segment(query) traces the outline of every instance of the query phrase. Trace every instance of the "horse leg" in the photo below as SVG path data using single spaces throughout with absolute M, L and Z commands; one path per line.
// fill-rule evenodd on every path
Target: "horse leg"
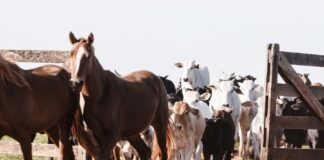
M 150 159 L 151 154 L 151 150 L 150 149 L 143 140 L 140 135 L 141 134 L 137 134 L 137 135 L 132 136 L 128 138 L 127 139 L 132 146 L 134 147 L 138 154 L 141 160 L 146 160 Z
M 31 135 L 27 133 L 28 134 L 19 133 L 19 135 L 14 137 L 13 138 L 17 140 L 20 144 L 24 159 L 25 160 L 32 160 L 32 146 L 31 148 L 32 137 Z
M 64 120 L 59 124 L 59 140 L 60 155 L 59 159 L 62 160 L 71 160 L 75 159 L 74 152 L 73 154 L 72 144 L 70 143 L 70 139 L 69 139 L 71 134 L 72 118 L 65 117 L 67 118 L 62 119 Z M 71 116 L 69 117 L 74 117 L 72 116 Z
M 50 141 L 51 139 L 52 144 L 55 144 L 58 148 L 59 146 L 59 131 L 57 126 L 55 126 L 51 128 L 45 131 L 45 132 L 47 135 L 49 139 L 47 140 Z
M 112 131 L 104 133 L 105 137 L 98 139 L 100 138 L 96 137 L 97 142 L 99 143 L 100 149 L 99 155 L 96 158 L 95 156 L 95 160 L 112 160 L 112 151 L 118 140 L 118 138 L 116 134 Z
M 169 112 L 167 99 L 165 96 L 165 101 L 163 101 L 163 97 L 161 97 L 159 106 L 158 107 L 154 118 L 152 122 L 152 125 L 154 129 L 156 137 L 156 139 L 154 143 L 157 141 L 160 151 L 161 155 L 161 160 L 167 160 L 168 158 L 166 144 L 166 137 L 170 132 L 168 127 L 169 121 Z

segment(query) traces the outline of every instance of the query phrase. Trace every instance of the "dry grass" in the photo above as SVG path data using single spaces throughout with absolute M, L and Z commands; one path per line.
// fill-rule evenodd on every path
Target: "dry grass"
M 23 160 L 23 159 L 22 155 L 18 155 L 6 154 L 0 154 L 0 160 Z M 37 134 L 35 138 L 34 143 L 47 143 L 47 137 L 46 135 L 38 134 Z M 6 136 L 5 136 L 0 140 L 3 141 L 16 141 L 11 138 Z M 33 160 L 48 160 L 48 158 L 44 157 L 33 157 Z

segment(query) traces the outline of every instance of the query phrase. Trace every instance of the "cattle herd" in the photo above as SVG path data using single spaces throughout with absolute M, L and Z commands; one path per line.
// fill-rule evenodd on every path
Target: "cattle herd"
M 234 145 L 236 141 L 239 141 L 239 150 L 238 155 L 245 159 L 260 159 L 260 152 L 262 133 L 262 129 L 264 118 L 263 86 L 255 83 L 256 78 L 250 75 L 236 77 L 234 73 L 230 74 L 222 73 L 217 84 L 210 84 L 208 67 L 201 67 L 193 61 L 186 61 L 182 63 L 176 63 L 175 66 L 183 70 L 178 87 L 176 88 L 173 82 L 167 79 L 167 76 L 160 77 L 167 90 L 170 114 L 170 126 L 172 129 L 172 145 L 167 145 L 173 150 L 171 159 L 184 160 L 191 159 L 200 160 L 202 152 L 204 159 L 230 159 L 233 157 Z M 323 148 L 324 131 L 313 129 L 304 130 L 300 129 L 276 129 L 275 147 L 290 148 L 300 148 L 307 143 L 310 148 Z M 297 97 L 281 97 L 277 97 L 276 116 L 313 116 L 307 104 Z M 305 84 L 310 85 L 309 74 L 298 74 Z M 130 155 L 131 146 L 127 146 L 128 148 L 123 147 L 124 155 Z M 320 82 L 313 85 L 321 86 Z M 134 153 L 132 157 L 137 157 Z
M 52 118 L 50 123 L 35 129 L 12 129 L 28 121 L 19 122 L 17 126 L 12 123 L 12 119 L 0 112 L 0 136 L 9 135 L 19 141 L 24 152 L 24 159 L 31 159 L 30 144 L 23 145 L 21 136 L 16 136 L 24 130 L 28 143 L 31 134 L 43 131 L 49 135 L 53 134 L 61 137 L 51 137 L 55 144 L 60 146 L 62 155 L 60 159 L 70 159 L 75 157 L 71 153 L 71 149 L 66 137 L 71 131 L 65 130 L 58 127 L 72 128 L 72 132 L 78 141 L 93 158 L 102 160 L 123 157 L 127 160 L 138 159 L 150 159 L 175 160 L 199 160 L 203 157 L 207 160 L 211 159 L 218 160 L 233 158 L 235 151 L 234 146 L 238 143 L 238 155 L 244 159 L 260 159 L 260 153 L 262 134 L 264 122 L 264 89 L 262 85 L 256 84 L 256 78 L 251 75 L 238 76 L 233 73 L 229 74 L 223 72 L 216 83 L 210 83 L 210 75 L 207 67 L 197 64 L 194 60 L 175 63 L 176 67 L 182 70 L 178 87 L 165 76 L 159 78 L 150 72 L 140 71 L 124 76 L 103 69 L 94 54 L 94 48 L 92 44 L 94 39 L 91 33 L 87 39 L 83 38 L 78 39 L 70 32 L 70 40 L 73 45 L 67 67 L 70 81 L 66 80 L 67 74 L 65 70 L 64 85 L 67 91 L 72 96 L 71 101 L 79 101 L 75 93 L 81 92 L 86 102 L 82 113 L 74 102 L 70 113 L 66 115 L 64 123 L 56 126 L 57 121 L 61 122 L 62 115 Z M 304 130 L 276 128 L 274 141 L 275 147 L 300 148 L 307 143 L 310 148 L 324 148 L 324 131 L 312 129 Z M 276 116 L 315 116 L 300 97 L 277 97 Z M 15 72 L 0 68 L 0 79 L 19 79 L 23 85 L 13 83 L 9 86 L 17 88 L 17 93 L 21 91 L 19 88 L 26 86 L 28 92 L 33 89 L 33 95 L 40 94 L 46 102 L 46 96 L 36 90 L 28 78 L 23 77 L 28 73 L 18 75 L 23 71 L 16 66 L 7 62 L 0 57 L 0 67 L 12 66 Z M 62 73 L 61 69 L 48 66 L 26 72 L 41 79 L 45 75 L 49 77 Z M 306 85 L 314 85 L 322 87 L 320 83 L 311 83 L 308 74 L 298 74 Z M 4 83 L 0 83 L 2 88 L 7 89 L 5 94 L 13 94 Z M 33 117 L 33 112 L 39 112 L 44 114 L 44 110 L 38 111 L 31 105 L 34 111 L 25 116 Z M 0 109 L 4 99 L 0 96 Z M 25 102 L 34 102 L 32 97 Z M 70 118 L 75 112 L 74 121 Z M 46 79 L 42 83 L 46 87 Z M 6 62 L 10 65 L 2 65 Z M 27 124 L 31 127 L 35 124 Z M 12 107 L 10 102 L 7 106 Z M 83 121 L 88 125 L 84 126 Z

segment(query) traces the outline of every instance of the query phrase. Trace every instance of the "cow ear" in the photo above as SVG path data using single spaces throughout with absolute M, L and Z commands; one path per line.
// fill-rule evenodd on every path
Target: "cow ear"
M 195 64 L 194 67 L 194 68 L 199 69 L 199 64 Z
M 199 116 L 199 110 L 195 108 L 189 107 L 189 112 L 197 116 L 198 114 Z
M 211 89 L 215 89 L 216 91 L 217 87 L 214 85 L 208 85 L 207 87 Z
M 172 115 L 174 113 L 172 108 L 169 107 L 169 115 Z
M 256 104 L 256 102 L 250 101 L 246 101 L 240 104 L 242 105 L 242 106 L 251 108 L 255 106 Z
M 183 66 L 183 64 L 181 63 L 175 63 L 175 66 L 179 68 L 182 68 Z
M 211 94 L 209 93 L 204 93 L 200 95 L 199 98 L 201 100 L 206 101 L 210 99 L 211 98 Z
M 90 45 L 92 45 L 94 41 L 94 37 L 93 33 L 90 33 L 88 37 L 88 40 L 87 40 Z
M 220 106 L 222 107 L 218 107 L 218 111 L 217 109 L 218 115 L 222 115 L 223 113 L 227 113 L 231 114 L 232 113 L 232 109 L 231 109 L 227 106 Z
M 234 86 L 233 90 L 238 94 L 243 94 L 243 93 L 239 87 Z
M 71 44 L 74 44 L 79 41 L 77 39 L 75 36 L 71 31 L 69 34 L 69 37 Z

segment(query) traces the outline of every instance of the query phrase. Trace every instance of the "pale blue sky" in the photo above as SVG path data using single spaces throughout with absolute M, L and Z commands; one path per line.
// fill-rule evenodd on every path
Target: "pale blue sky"
M 89 1 L 79 0 L 57 0 L 53 1 L 43 0 L 12 0 L 1 2 L 0 19 L 0 49 L 24 49 L 69 50 L 71 46 L 68 40 L 68 31 L 73 31 L 77 37 L 82 36 L 88 36 L 89 32 L 93 32 L 95 36 L 95 42 L 96 54 L 104 68 L 112 70 L 116 69 L 123 74 L 140 69 L 150 70 L 159 75 L 169 75 L 176 84 L 181 74 L 180 70 L 175 67 L 174 63 L 194 58 L 198 63 L 209 66 L 211 82 L 215 83 L 221 72 L 235 72 L 242 75 L 249 74 L 254 75 L 260 79 L 264 79 L 266 45 L 270 42 L 276 42 L 280 44 L 282 50 L 324 54 L 324 2 L 319 1 L 277 0 L 266 1 L 258 0 L 217 1 L 167 0 L 160 1 L 146 0 L 121 0 L 115 1 L 93 0 Z M 311 73 L 310 77 L 317 81 L 324 82 L 324 69 L 312 68 L 305 68 L 298 71 Z M 30 65 L 21 65 L 25 67 L 30 67 Z

